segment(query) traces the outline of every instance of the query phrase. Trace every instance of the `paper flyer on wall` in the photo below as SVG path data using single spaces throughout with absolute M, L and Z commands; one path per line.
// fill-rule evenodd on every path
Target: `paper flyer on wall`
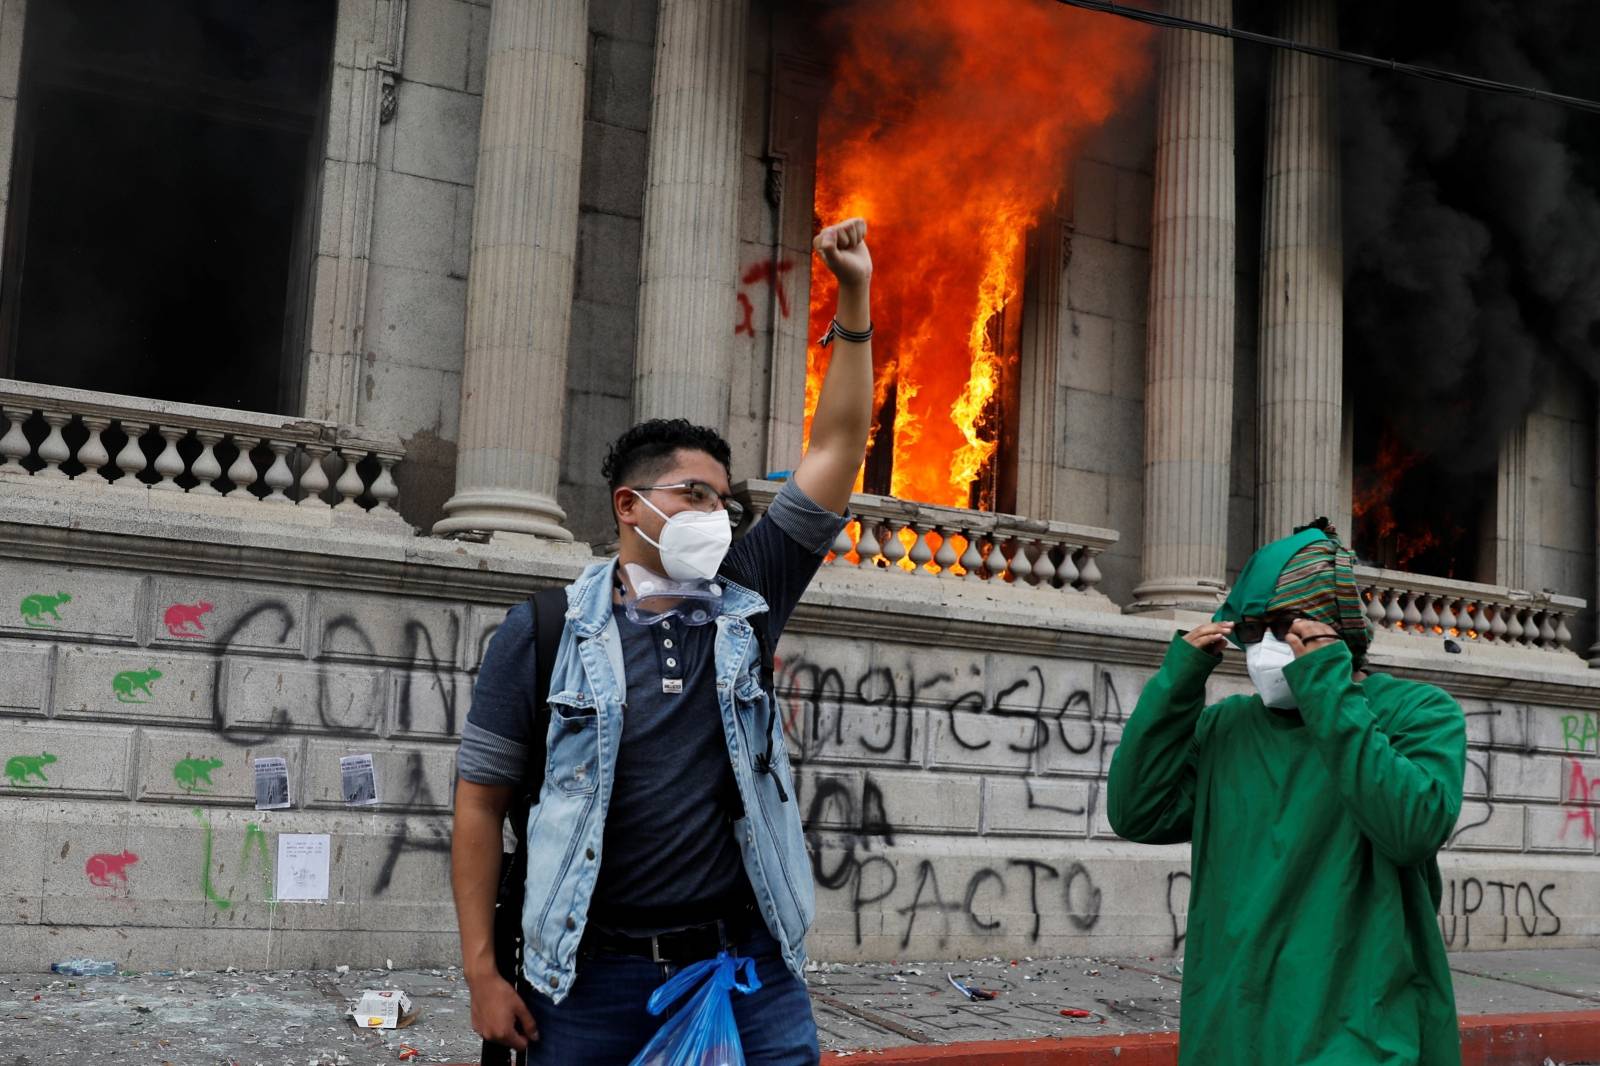
M 375 805 L 380 802 L 372 754 L 342 755 L 340 762 L 343 800 L 347 806 L 364 806 Z
M 330 834 L 299 834 L 281 833 L 278 837 L 276 872 L 276 899 L 280 901 L 291 900 L 327 900 L 329 896 L 331 839 Z
M 255 808 L 259 810 L 285 809 L 291 806 L 287 761 L 285 757 L 267 757 L 253 759 L 255 794 Z

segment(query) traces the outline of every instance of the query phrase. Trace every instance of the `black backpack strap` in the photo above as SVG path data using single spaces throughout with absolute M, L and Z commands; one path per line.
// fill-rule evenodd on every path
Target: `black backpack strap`
M 565 624 L 567 601 L 565 586 L 537 591 L 531 598 L 534 657 L 534 698 L 527 742 L 528 761 L 525 767 L 521 792 L 514 799 L 509 812 L 517 844 L 514 854 L 503 858 L 493 933 L 497 970 L 527 998 L 529 994 L 523 976 L 521 919 L 528 857 L 526 833 L 529 812 L 538 799 L 545 775 L 548 728 L 551 716 L 549 701 L 553 670 Z M 485 1066 L 519 1066 L 526 1061 L 526 1054 L 485 1040 L 479 1061 Z
M 533 620 L 535 684 L 527 747 L 528 757 L 523 780 L 523 793 L 513 807 L 516 818 L 513 829 L 521 846 L 529 812 L 538 799 L 545 775 L 548 729 L 551 715 L 549 701 L 554 666 L 564 629 L 568 602 L 565 585 L 537 591 L 530 599 Z

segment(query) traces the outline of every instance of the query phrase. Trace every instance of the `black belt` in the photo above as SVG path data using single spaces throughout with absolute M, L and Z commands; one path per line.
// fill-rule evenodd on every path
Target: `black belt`
M 727 918 L 648 936 L 632 936 L 591 925 L 585 931 L 579 947 L 580 955 L 592 957 L 602 955 L 646 958 L 658 963 L 685 964 L 713 958 L 722 950 L 729 950 L 748 939 L 757 926 L 759 915 L 750 907 Z

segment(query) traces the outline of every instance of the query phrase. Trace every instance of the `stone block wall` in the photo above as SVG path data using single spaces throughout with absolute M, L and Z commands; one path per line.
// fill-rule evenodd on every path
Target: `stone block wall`
M 129 968 L 381 965 L 386 958 L 438 964 L 458 959 L 447 860 L 455 749 L 476 666 L 504 606 L 296 585 L 8 561 L 0 570 L 5 693 L 0 722 L 0 846 L 8 858 L 0 883 L 10 905 L 0 928 L 0 954 L 30 969 L 79 954 L 112 959 Z M 273 902 L 276 837 L 285 831 L 332 835 L 331 898 L 327 904 Z M 269 755 L 288 760 L 292 808 L 256 811 L 252 760 Z M 350 753 L 373 755 L 379 804 L 347 808 L 342 801 L 339 758 Z M 23 614 L 19 604 L 46 595 L 49 609 Z
M 239 577 L 179 561 L 138 567 L 45 559 L 8 560 L 0 570 L 0 864 L 0 955 L 29 968 L 80 954 L 114 958 L 125 968 L 440 965 L 458 958 L 447 861 L 455 747 L 485 643 L 506 607 L 542 579 L 465 547 L 424 543 L 437 559 L 395 564 L 382 589 L 371 582 L 262 574 L 260 548 L 243 551 Z M 1077 611 L 1048 594 L 971 591 L 896 575 L 828 573 L 821 575 L 779 647 L 779 705 L 792 752 L 820 902 L 811 948 L 818 959 L 946 958 L 959 955 L 1170 953 L 1181 951 L 1188 880 L 1186 847 L 1145 848 L 1116 839 L 1105 817 L 1105 775 L 1124 724 L 1170 633 L 1154 621 Z M 1555 946 L 1600 943 L 1600 710 L 1588 673 L 1458 665 L 1450 676 L 1414 657 L 1405 664 L 1461 692 L 1472 740 L 1465 811 L 1442 861 L 1447 882 L 1441 927 L 1453 947 Z M 277 836 L 284 832 L 332 835 L 331 898 L 323 904 L 274 900 Z M 255 811 L 251 760 L 270 755 L 288 760 L 292 807 Z M 354 809 L 341 802 L 339 757 L 371 753 L 378 773 L 378 805 Z M 1487 697 L 1507 673 L 1527 683 L 1530 703 Z M 1237 668 L 1214 679 L 1212 698 L 1247 685 Z
M 1147 847 L 1117 839 L 1106 820 L 1105 777 L 1124 724 L 1155 664 L 1159 625 L 1150 625 L 1129 645 L 1092 654 L 1040 648 L 1025 629 L 992 628 L 977 647 L 947 636 L 931 643 L 876 631 L 865 641 L 827 634 L 820 626 L 785 637 L 779 683 L 819 895 L 819 914 L 810 946 L 820 958 L 906 959 L 999 954 L 1169 954 L 1182 952 L 1189 880 L 1187 846 Z M 1600 938 L 1600 861 L 1596 852 L 1596 820 L 1600 818 L 1600 720 L 1589 675 L 1573 668 L 1565 694 L 1521 703 L 1480 694 L 1495 683 L 1485 676 L 1441 675 L 1422 658 L 1391 663 L 1459 694 L 1468 722 L 1469 752 L 1463 816 L 1440 858 L 1445 884 L 1440 929 L 1452 949 L 1587 945 Z M 1214 676 L 1210 700 L 1250 688 L 1240 669 Z M 1132 624 L 1105 620 L 1105 631 Z
M 1069 255 L 1063 280 L 1057 385 L 1055 513 L 1047 517 L 1117 529 L 1121 535 L 1117 544 L 1101 558 L 1104 591 L 1117 603 L 1130 603 L 1141 567 L 1143 498 L 1144 378 L 1154 151 L 1154 99 L 1149 91 L 1133 100 L 1088 142 L 1071 170 Z

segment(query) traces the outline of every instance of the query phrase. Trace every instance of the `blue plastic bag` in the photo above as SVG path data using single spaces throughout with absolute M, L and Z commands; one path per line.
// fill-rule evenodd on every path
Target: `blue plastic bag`
M 731 1001 L 734 990 L 747 995 L 761 987 L 753 959 L 721 953 L 715 958 L 689 965 L 657 988 L 647 1003 L 651 1014 L 660 1015 L 692 990 L 689 1001 L 663 1024 L 629 1066 L 744 1066 L 745 1062 Z

